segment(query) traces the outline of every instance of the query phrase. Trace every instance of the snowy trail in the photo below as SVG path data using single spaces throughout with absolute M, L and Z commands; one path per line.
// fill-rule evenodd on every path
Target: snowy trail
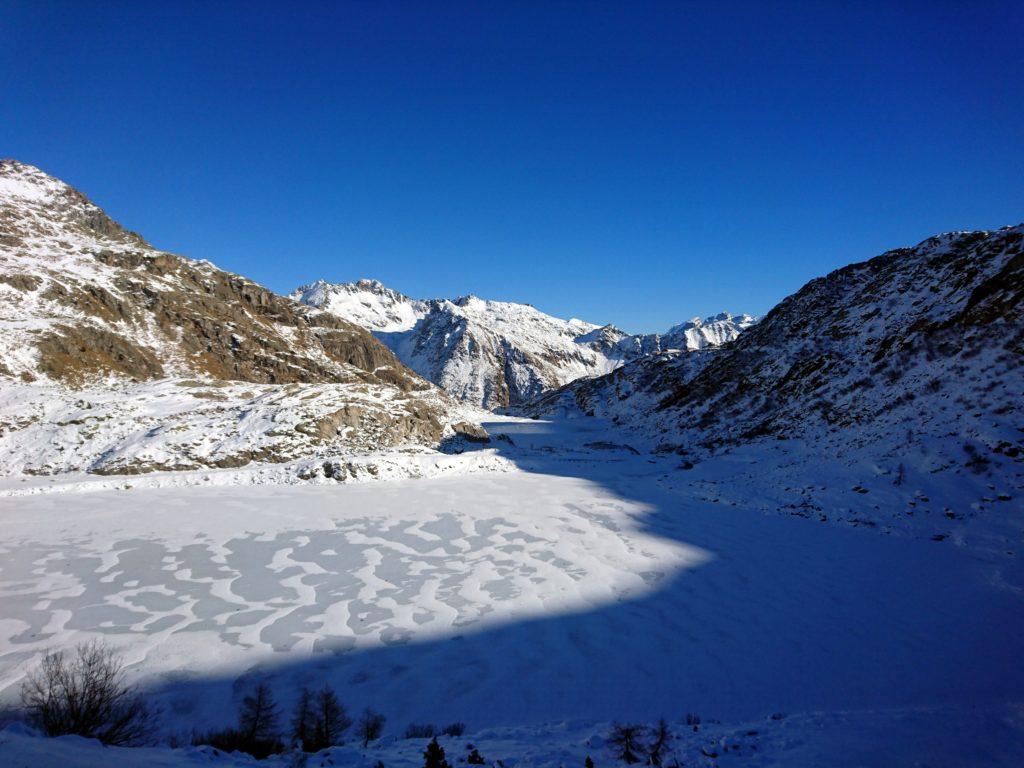
M 649 719 L 692 711 L 729 721 L 772 713 L 953 705 L 966 707 L 1024 700 L 1024 669 L 1018 662 L 1024 619 L 1021 593 L 993 583 L 991 565 L 970 550 L 714 504 L 658 483 L 665 465 L 612 446 L 584 448 L 597 435 L 559 425 L 503 423 L 517 446 L 507 453 L 525 468 L 517 472 L 345 486 L 152 489 L 0 498 L 5 532 L 0 553 L 0 684 L 10 699 L 28 662 L 43 649 L 101 634 L 124 649 L 177 728 L 230 720 L 239 679 L 266 675 L 286 705 L 297 686 L 333 681 L 351 709 L 371 705 L 386 713 L 395 732 L 412 722 L 464 720 L 474 728 L 576 720 Z

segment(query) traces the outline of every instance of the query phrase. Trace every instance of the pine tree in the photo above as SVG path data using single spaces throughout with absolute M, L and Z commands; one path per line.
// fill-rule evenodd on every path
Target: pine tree
M 315 752 L 334 745 L 342 744 L 342 736 L 352 723 L 351 719 L 347 717 L 345 709 L 331 688 L 327 686 L 317 693 L 314 708 L 314 734 Z
M 585 760 L 585 768 L 595 768 L 594 763 L 591 757 L 588 755 Z
M 277 731 L 278 711 L 270 689 L 265 683 L 259 683 L 251 695 L 244 697 L 239 717 L 239 730 L 244 741 L 251 744 L 263 741 L 267 742 L 277 740 Z
M 446 761 L 444 749 L 438 742 L 436 735 L 427 746 L 424 756 L 424 768 L 451 768 L 450 764 Z
M 661 718 L 654 730 L 653 735 L 653 740 L 648 750 L 648 763 L 653 766 L 661 766 L 669 745 L 673 737 L 664 718 Z
M 308 688 L 303 688 L 292 720 L 292 737 L 293 743 L 306 752 L 313 751 L 315 731 L 315 718 L 313 708 L 312 696 Z
M 645 731 L 644 726 L 637 724 L 614 724 L 612 733 L 609 737 L 609 742 L 613 747 L 616 758 L 628 764 L 634 764 L 640 762 L 644 750 L 641 740 Z
M 466 759 L 466 762 L 471 765 L 485 765 L 486 763 L 485 759 L 480 754 L 477 748 L 473 747 Z

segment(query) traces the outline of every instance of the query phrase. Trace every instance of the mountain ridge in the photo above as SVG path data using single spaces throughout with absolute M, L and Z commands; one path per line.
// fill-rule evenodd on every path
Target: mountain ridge
M 759 323 L 727 346 L 689 357 L 669 353 L 632 363 L 608 375 L 583 382 L 575 382 L 523 406 L 522 411 L 534 416 L 567 410 L 606 416 L 652 439 L 659 433 L 695 449 L 718 450 L 741 442 L 763 438 L 784 439 L 815 433 L 819 440 L 850 438 L 852 429 L 859 440 L 876 440 L 902 418 L 916 427 L 951 409 L 941 401 L 952 398 L 964 408 L 969 401 L 983 404 L 1007 437 L 1012 431 L 1007 416 L 1020 410 L 1012 394 L 1024 392 L 1024 291 L 1024 224 L 983 232 L 951 232 L 926 239 L 914 247 L 896 249 L 814 279 L 775 306 Z M 939 420 L 945 428 L 962 427 L 967 414 L 954 412 Z M 1002 437 L 988 446 L 993 450 L 1006 442 Z
M 405 367 L 387 348 L 361 327 L 281 296 L 241 276 L 220 270 L 208 261 L 197 261 L 153 248 L 143 238 L 119 225 L 83 194 L 35 167 L 8 159 L 0 163 L 0 374 L 9 392 L 0 405 L 0 464 L 42 474 L 55 471 L 130 472 L 244 465 L 252 461 L 287 461 L 313 452 L 385 446 L 406 441 L 435 445 L 445 434 L 453 402 L 437 388 Z
M 290 295 L 300 302 L 321 309 L 367 328 L 389 347 L 406 365 L 459 399 L 489 408 L 517 405 L 572 380 L 603 374 L 630 360 L 673 347 L 691 350 L 724 344 L 755 323 L 753 316 L 722 313 L 703 320 L 697 318 L 677 325 L 664 334 L 629 334 L 609 324 L 602 326 L 575 318 L 565 320 L 549 315 L 528 304 L 487 300 L 471 295 L 448 299 L 413 299 L 374 280 L 363 279 L 353 283 L 330 283 L 321 279 L 300 287 Z

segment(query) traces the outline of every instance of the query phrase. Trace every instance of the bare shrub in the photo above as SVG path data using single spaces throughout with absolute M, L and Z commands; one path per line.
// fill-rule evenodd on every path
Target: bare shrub
M 465 731 L 465 724 L 462 722 L 455 722 L 444 727 L 441 731 L 441 735 L 452 737 L 457 737 L 462 736 Z
M 79 644 L 71 655 L 61 651 L 46 653 L 38 670 L 28 676 L 21 688 L 21 701 L 28 714 L 29 722 L 50 736 L 72 734 L 100 740 L 104 744 L 123 746 L 141 745 L 153 742 L 159 713 L 145 702 L 135 688 L 126 684 L 123 660 L 112 648 L 98 641 Z
M 437 732 L 435 726 L 431 724 L 410 724 L 405 731 L 405 739 L 433 738 Z
M 357 734 L 361 741 L 364 748 L 368 746 L 369 742 L 378 739 L 382 734 L 385 721 L 385 716 L 367 707 L 360 718 L 357 725 Z
M 898 486 L 902 486 L 904 483 L 906 474 L 904 465 L 901 461 L 898 465 L 895 472 L 893 480 L 893 485 Z

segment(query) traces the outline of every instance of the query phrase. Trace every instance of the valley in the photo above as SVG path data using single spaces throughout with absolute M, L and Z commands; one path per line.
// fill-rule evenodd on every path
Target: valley
M 646 336 L 546 314 L 528 305 L 475 298 L 415 300 L 373 281 L 311 284 L 287 297 L 210 264 L 161 251 L 119 225 L 75 189 L 31 166 L 3 160 L 0 182 L 0 704 L 16 713 L 23 684 L 45 654 L 97 640 L 123 655 L 127 678 L 160 710 L 159 749 L 120 752 L 119 762 L 174 766 L 250 760 L 191 742 L 193 730 L 229 727 L 249 692 L 262 684 L 289 713 L 302 689 L 331 685 L 353 716 L 371 707 L 387 719 L 383 734 L 359 748 L 352 740 L 316 754 L 317 764 L 417 766 L 426 739 L 402 737 L 410 726 L 466 724 L 448 749 L 477 749 L 521 768 L 610 759 L 613 723 L 669 723 L 681 765 L 814 765 L 842 750 L 858 766 L 919 759 L 913 740 L 928 742 L 933 765 L 1010 764 L 1024 751 L 1024 680 L 1017 640 L 1024 631 L 1024 435 L 1020 422 L 1024 377 L 1024 227 L 939 235 L 816 278 L 760 318 L 725 313 Z M 16 722 L 0 732 L 0 748 L 25 765 L 94 764 L 94 744 L 64 739 L 47 751 L 36 733 Z

